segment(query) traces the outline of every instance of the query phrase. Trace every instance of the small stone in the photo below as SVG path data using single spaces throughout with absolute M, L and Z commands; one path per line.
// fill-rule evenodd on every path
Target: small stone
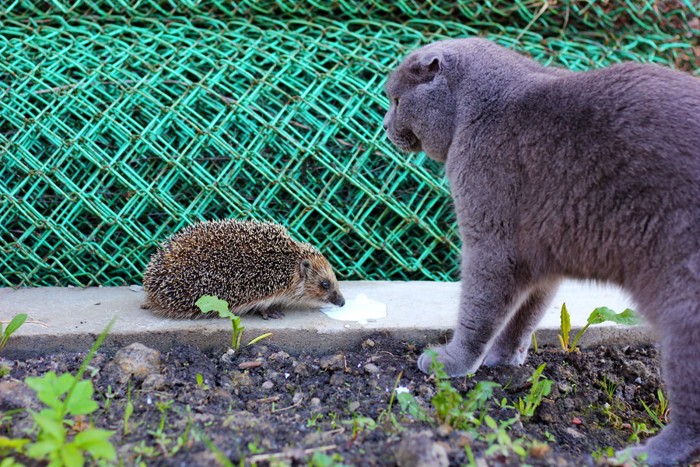
M 155 391 L 159 391 L 165 388 L 168 384 L 167 380 L 165 376 L 161 374 L 149 374 L 144 380 L 142 384 L 142 389 L 147 390 Z
M 571 427 L 567 427 L 564 431 L 568 434 L 574 438 L 579 439 L 585 438 L 585 435 L 577 430 Z
M 40 406 L 36 393 L 23 382 L 15 380 L 0 380 L 0 412 L 18 409 L 26 409 L 38 410 Z
M 231 372 L 231 380 L 232 386 L 237 387 L 251 387 L 254 383 L 252 377 L 246 372 Z
M 230 348 L 219 358 L 221 362 L 228 365 L 232 364 L 235 360 L 235 350 L 234 350 Z
M 309 376 L 310 375 L 309 366 L 304 363 L 299 363 L 293 367 L 293 373 L 300 377 L 304 378 Z
M 274 383 L 273 382 L 268 380 L 263 383 L 261 387 L 266 390 L 269 390 L 273 388 L 274 387 Z
M 290 358 L 290 356 L 287 352 L 281 351 L 280 351 L 270 355 L 268 358 L 269 360 L 274 362 L 278 361 L 282 361 L 286 360 Z
M 445 423 L 444 423 L 437 427 L 436 432 L 438 435 L 442 437 L 446 437 L 450 435 L 453 430 L 453 429 L 449 424 Z
M 161 368 L 161 354 L 156 350 L 149 348 L 142 344 L 138 343 L 134 343 L 118 351 L 110 363 L 108 363 L 105 368 L 106 373 L 111 375 L 119 383 L 124 384 L 131 378 L 137 382 L 143 382 L 148 375 L 155 374 L 160 374 Z
M 364 366 L 365 371 L 371 374 L 377 374 L 380 372 L 380 368 L 376 365 L 372 363 L 369 363 Z
M 343 354 L 335 354 L 337 355 L 328 356 L 321 358 L 319 362 L 319 367 L 324 370 L 332 370 L 334 371 L 339 370 L 343 370 L 345 367 L 345 358 Z
M 298 391 L 294 393 L 292 400 L 293 404 L 297 404 L 301 402 L 303 400 L 304 396 L 303 392 L 299 391 Z
M 540 406 L 537 410 L 537 415 L 539 419 L 543 422 L 548 423 L 553 423 L 560 417 L 557 412 L 555 404 L 552 400 L 546 399 L 542 399 Z
M 445 449 L 441 444 L 437 443 L 432 440 L 432 433 L 426 431 L 419 433 L 408 432 L 403 435 L 400 443 L 395 453 L 396 464 L 401 467 L 447 467 L 449 464 L 448 457 Z
M 320 398 L 316 397 L 315 397 L 310 400 L 309 405 L 312 407 L 317 407 L 321 405 L 321 401 Z
M 329 382 L 330 386 L 335 387 L 339 387 L 343 384 L 345 380 L 344 375 L 343 373 L 337 372 L 332 375 Z
M 572 422 L 573 424 L 578 426 L 583 424 L 583 421 L 578 417 L 573 417 Z
M 350 412 L 354 412 L 360 407 L 360 403 L 356 401 L 354 401 L 350 403 L 349 402 L 348 409 Z
M 376 344 L 375 343 L 372 339 L 366 339 L 361 345 L 362 348 L 371 348 L 375 347 Z

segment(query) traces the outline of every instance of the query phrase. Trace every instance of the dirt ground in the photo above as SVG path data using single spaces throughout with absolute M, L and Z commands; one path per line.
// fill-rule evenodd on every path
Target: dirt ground
M 439 391 L 435 377 L 422 374 L 415 365 L 421 348 L 382 335 L 373 335 L 359 347 L 325 355 L 291 355 L 266 340 L 233 353 L 208 355 L 184 345 L 164 354 L 149 353 L 156 364 L 154 371 L 124 373 L 124 365 L 113 362 L 114 356 L 98 352 L 85 374 L 92 379 L 100 408 L 90 416 L 96 426 L 116 431 L 111 438 L 124 465 L 210 465 L 228 460 L 235 465 L 395 465 L 399 459 L 404 465 L 415 464 L 430 451 L 429 465 L 491 465 L 596 465 L 608 447 L 619 449 L 636 436 L 643 439 L 658 428 L 641 402 L 659 413 L 658 389 L 662 388 L 658 364 L 658 351 L 652 347 L 603 347 L 570 353 L 550 347 L 531 353 L 525 366 L 482 368 L 476 375 L 450 381 L 464 399 L 480 380 L 499 383 L 483 407 L 495 421 L 514 420 L 499 438 L 486 422 L 474 430 L 457 429 L 439 421 L 431 401 Z M 10 371 L 0 381 L 0 427 L 0 437 L 35 437 L 29 413 L 13 410 L 22 406 L 41 408 L 30 389 L 18 382 L 49 371 L 76 372 L 86 353 L 52 355 L 25 361 L 0 360 Z M 540 363 L 546 363 L 543 375 L 554 383 L 531 417 L 518 416 L 516 401 L 526 398 L 533 386 L 528 380 Z M 415 404 L 426 412 L 425 418 L 398 403 L 395 387 L 414 396 Z M 128 400 L 133 406 L 133 413 L 125 417 Z M 34 461 L 15 455 L 29 466 Z M 523 449 L 519 454 L 511 448 L 519 444 Z

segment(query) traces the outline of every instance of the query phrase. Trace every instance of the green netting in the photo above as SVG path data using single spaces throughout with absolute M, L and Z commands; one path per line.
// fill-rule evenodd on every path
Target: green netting
M 0 7 L 0 274 L 5 285 L 116 285 L 138 282 L 150 254 L 162 238 L 196 220 L 229 217 L 273 220 L 289 227 L 295 237 L 319 246 L 345 279 L 457 279 L 459 240 L 441 167 L 424 157 L 399 155 L 387 142 L 380 124 L 387 104 L 381 89 L 388 71 L 412 48 L 438 38 L 483 35 L 544 62 L 581 70 L 623 60 L 651 61 L 700 73 L 698 5 L 680 1 L 492 2 L 308 2 L 142 1 L 112 0 L 35 2 L 18 0 Z

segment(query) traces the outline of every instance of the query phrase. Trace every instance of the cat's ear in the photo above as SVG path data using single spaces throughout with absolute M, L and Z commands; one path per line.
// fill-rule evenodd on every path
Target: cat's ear
M 410 72 L 421 82 L 431 81 L 444 67 L 444 58 L 441 51 L 427 51 L 414 62 L 409 68 Z

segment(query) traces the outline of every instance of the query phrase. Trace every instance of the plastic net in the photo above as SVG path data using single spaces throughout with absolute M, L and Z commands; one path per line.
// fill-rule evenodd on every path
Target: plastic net
M 380 123 L 388 105 L 381 89 L 388 73 L 409 50 L 438 38 L 482 35 L 547 63 L 581 70 L 625 60 L 649 61 L 700 73 L 700 25 L 698 5 L 681 1 L 628 1 L 354 2 L 98 1 L 11 1 L 0 9 L 0 276 L 5 286 L 137 284 L 152 252 L 167 235 L 194 221 L 228 217 L 272 220 L 288 227 L 294 237 L 321 248 L 343 279 L 458 279 L 459 243 L 447 186 L 440 167 L 422 155 L 400 155 L 386 140 Z

